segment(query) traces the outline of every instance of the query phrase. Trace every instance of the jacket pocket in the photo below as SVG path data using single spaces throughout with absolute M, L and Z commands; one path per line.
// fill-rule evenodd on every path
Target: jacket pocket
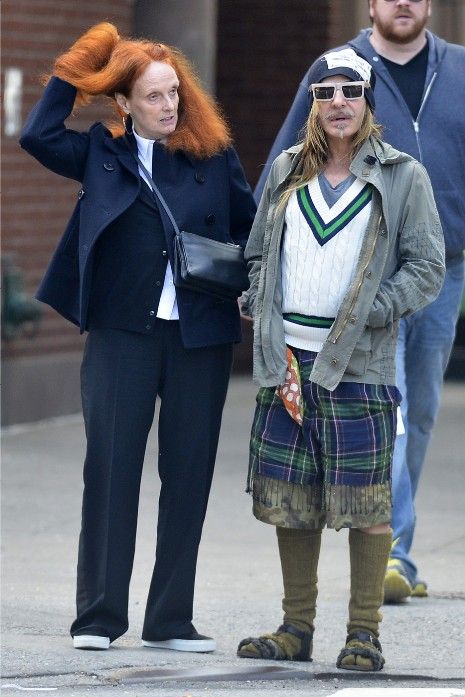
M 74 211 L 62 236 L 57 247 L 57 254 L 62 256 L 71 258 L 78 257 L 79 233 L 79 203 Z
M 371 345 L 371 332 L 366 326 L 364 331 L 357 343 L 351 356 L 345 372 L 348 375 L 352 375 L 358 377 L 365 375 L 372 354 Z

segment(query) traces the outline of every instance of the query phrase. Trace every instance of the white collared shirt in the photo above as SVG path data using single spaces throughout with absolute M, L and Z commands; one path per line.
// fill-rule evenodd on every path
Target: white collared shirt
M 178 320 L 179 316 L 176 295 L 171 266 L 169 260 L 166 269 L 165 277 L 156 316 L 159 318 L 169 320 Z M 152 160 L 154 140 L 147 139 L 140 136 L 134 130 L 134 134 L 137 144 L 139 157 L 142 162 L 152 176 Z M 150 188 L 152 186 L 139 166 L 139 172 Z

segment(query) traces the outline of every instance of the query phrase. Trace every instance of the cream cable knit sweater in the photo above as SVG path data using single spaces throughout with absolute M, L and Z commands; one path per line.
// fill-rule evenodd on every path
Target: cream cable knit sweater
M 360 209 L 352 219 L 330 239 L 317 239 L 299 205 L 297 195 L 294 191 L 288 202 L 285 219 L 285 232 L 281 255 L 283 292 L 283 314 L 290 313 L 327 318 L 334 318 L 353 279 L 363 236 L 370 215 L 371 201 Z M 362 192 L 365 183 L 357 178 L 332 208 L 328 208 L 320 189 L 317 176 L 308 184 L 308 192 L 319 215 L 325 225 L 329 225 L 339 217 Z M 286 343 L 299 348 L 319 352 L 331 328 L 306 327 L 284 319 Z

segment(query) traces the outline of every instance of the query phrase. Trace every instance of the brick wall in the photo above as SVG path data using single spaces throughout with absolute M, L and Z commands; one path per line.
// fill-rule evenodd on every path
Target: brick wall
M 218 8 L 217 95 L 228 117 L 233 130 L 237 148 L 251 185 L 255 184 L 274 138 L 291 104 L 299 83 L 310 63 L 328 46 L 329 26 L 329 5 L 327 0 L 264 0 L 224 2 L 219 0 Z
M 42 276 L 51 255 L 70 215 L 79 185 L 50 173 L 19 148 L 17 136 L 9 137 L 2 134 L 2 222 L 3 254 L 15 254 L 15 263 L 23 271 L 27 291 L 32 295 Z M 131 33 L 133 0 L 80 0 L 76 3 L 62 0 L 2 0 L 2 93 L 4 82 L 4 70 L 11 67 L 20 68 L 23 72 L 22 118 L 24 119 L 41 94 L 40 75 L 50 70 L 54 58 L 69 47 L 71 43 L 91 25 L 104 20 L 113 21 L 122 33 Z M 42 356 L 79 349 L 83 341 L 77 329 L 50 310 L 45 310 L 37 335 L 32 338 L 25 336 L 2 342 L 4 359 L 34 356 Z M 85 130 L 92 121 L 104 119 L 109 113 L 101 103 L 95 103 L 72 119 L 72 128 Z

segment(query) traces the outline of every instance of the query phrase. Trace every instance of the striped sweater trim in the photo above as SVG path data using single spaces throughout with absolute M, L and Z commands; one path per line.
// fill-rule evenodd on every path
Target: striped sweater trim
M 330 318 L 314 316 L 309 316 L 297 313 L 283 313 L 283 319 L 289 322 L 305 326 L 317 328 L 328 329 L 331 327 L 335 319 L 334 317 Z
M 350 222 L 371 200 L 372 196 L 372 188 L 370 184 L 367 184 L 352 201 L 333 219 L 326 224 L 318 211 L 311 197 L 308 185 L 301 188 L 297 191 L 297 199 L 299 207 L 313 234 L 319 245 L 323 246 Z

